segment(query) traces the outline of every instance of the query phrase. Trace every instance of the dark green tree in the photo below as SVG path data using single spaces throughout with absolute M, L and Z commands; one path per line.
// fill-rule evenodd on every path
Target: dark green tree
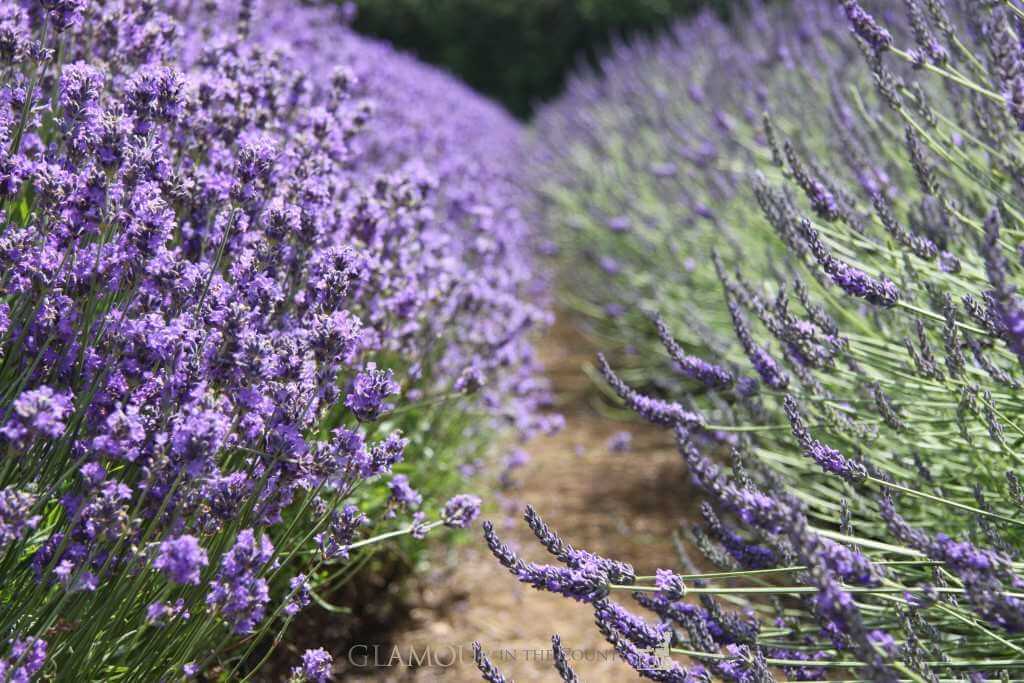
M 729 0 L 356 0 L 358 12 L 354 27 L 361 32 L 383 38 L 429 62 L 448 68 L 476 89 L 500 101 L 517 116 L 527 117 L 535 104 L 559 93 L 567 74 L 579 59 L 596 60 L 612 36 L 653 31 L 666 26 L 675 17 L 690 14 L 708 6 L 725 15 Z

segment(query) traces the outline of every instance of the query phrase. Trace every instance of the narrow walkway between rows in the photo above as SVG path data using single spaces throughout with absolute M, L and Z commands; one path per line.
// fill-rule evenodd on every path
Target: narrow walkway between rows
M 541 343 L 541 352 L 567 425 L 558 435 L 536 441 L 528 447 L 532 460 L 515 476 L 519 484 L 503 496 L 499 510 L 488 513 L 503 537 L 528 560 L 551 561 L 521 520 L 522 506 L 531 503 L 552 527 L 575 546 L 634 563 L 639 573 L 653 573 L 654 568 L 678 566 L 671 536 L 684 521 L 695 519 L 696 505 L 682 462 L 664 431 L 637 424 L 623 424 L 602 417 L 591 407 L 596 391 L 581 368 L 592 360 L 586 340 L 563 322 Z M 380 645 L 377 658 L 386 662 L 397 647 L 403 663 L 363 674 L 375 680 L 399 682 L 440 680 L 458 682 L 480 681 L 471 660 L 471 642 L 481 640 L 506 675 L 522 683 L 559 680 L 550 662 L 550 636 L 556 631 L 576 657 L 576 671 L 589 683 L 634 679 L 634 673 L 612 657 L 610 647 L 595 629 L 591 608 L 555 595 L 543 594 L 518 582 L 486 552 L 477 523 L 470 543 L 437 563 L 441 568 L 424 582 L 409 624 Z M 632 445 L 627 452 L 610 452 L 609 440 L 623 430 L 631 432 Z M 433 666 L 411 669 L 405 665 L 414 653 L 422 658 L 425 651 L 434 651 Z M 445 667 L 451 657 L 452 648 L 462 651 L 465 661 Z

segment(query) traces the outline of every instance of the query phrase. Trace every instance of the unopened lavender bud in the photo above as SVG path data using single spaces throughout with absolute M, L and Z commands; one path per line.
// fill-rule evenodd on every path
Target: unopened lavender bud
M 569 658 L 562 646 L 559 635 L 552 635 L 552 643 L 553 655 L 555 667 L 562 679 L 563 683 L 579 683 L 579 679 L 569 662 Z
M 821 181 L 810 177 L 796 153 L 791 143 L 787 141 L 784 145 L 785 155 L 795 180 L 804 191 L 811 203 L 813 210 L 823 219 L 831 222 L 841 217 L 842 213 L 834 195 Z
M 772 163 L 777 167 L 781 168 L 786 164 L 779 149 L 777 138 L 775 134 L 775 129 L 770 115 L 767 111 L 763 113 L 762 124 L 765 136 L 765 140 L 771 152 L 772 158 Z
M 482 646 L 478 641 L 474 641 L 472 645 L 474 656 L 474 661 L 482 676 L 482 680 L 487 681 L 487 683 L 506 683 L 506 679 L 500 671 L 489 659 L 484 653 Z
M 883 391 L 878 383 L 876 382 L 869 385 L 878 411 L 886 425 L 896 431 L 902 431 L 906 427 L 896 411 L 889 398 Z
M 1008 484 L 1008 490 L 1011 498 L 1018 508 L 1024 509 L 1024 488 L 1017 474 L 1012 471 L 1006 471 L 1006 477 Z
M 951 378 L 957 379 L 963 376 L 965 365 L 965 360 L 960 339 L 960 332 L 956 322 L 956 310 L 951 297 L 947 292 L 943 299 L 943 313 L 944 317 L 943 340 L 946 353 L 945 363 Z
M 1008 446 L 1006 442 L 1003 427 L 997 417 L 993 406 L 992 395 L 987 389 L 982 393 L 983 401 L 983 412 L 990 437 L 1002 448 L 1006 450 Z
M 877 52 L 881 52 L 890 48 L 893 43 L 892 35 L 883 27 L 863 8 L 857 0 L 840 0 L 845 11 L 847 18 L 851 25 L 851 29 Z
M 913 127 L 908 124 L 904 127 L 905 137 L 905 144 L 910 156 L 911 164 L 922 190 L 925 194 L 935 196 L 939 194 L 940 189 L 935 176 L 934 168 L 927 159 L 923 144 L 918 134 Z

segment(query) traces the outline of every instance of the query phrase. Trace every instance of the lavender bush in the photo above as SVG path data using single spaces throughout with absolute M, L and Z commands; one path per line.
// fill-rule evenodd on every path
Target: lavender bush
M 519 130 L 509 118 L 443 75 L 349 32 L 334 13 L 286 2 L 171 3 L 28 0 L 0 5 L 0 451 L 0 679 L 161 680 L 197 675 L 245 676 L 303 607 L 350 576 L 379 541 L 469 524 L 481 500 L 457 492 L 497 431 L 511 425 L 523 436 L 555 425 L 537 411 L 546 400 L 527 337 L 547 316 L 534 303 L 528 232 L 507 175 Z M 311 649 L 295 669 L 295 677 L 324 681 L 331 671 L 328 653 Z
M 641 676 L 658 681 L 796 679 L 897 681 L 1019 679 L 1024 666 L 1024 520 L 1024 492 L 1019 479 L 1024 367 L 1024 309 L 1015 284 L 1024 268 L 1021 139 L 1024 122 L 1024 7 L 1015 1 L 906 0 L 897 4 L 842 0 L 753 9 L 747 25 L 734 32 L 705 19 L 680 26 L 660 41 L 623 46 L 604 63 L 603 77 L 585 74 L 539 124 L 544 149 L 535 171 L 543 184 L 538 205 L 560 234 L 556 246 L 580 280 L 565 278 L 566 302 L 591 319 L 612 361 L 599 363 L 606 383 L 631 411 L 670 430 L 705 502 L 689 537 L 718 571 L 697 571 L 681 545 L 681 565 L 640 576 L 634 566 L 573 548 L 529 508 L 525 519 L 555 563 L 526 562 L 486 524 L 484 537 L 498 560 L 522 582 L 593 605 L 599 630 Z M 655 667 L 652 652 L 668 638 L 677 662 Z M 652 617 L 643 618 L 618 600 L 628 594 Z

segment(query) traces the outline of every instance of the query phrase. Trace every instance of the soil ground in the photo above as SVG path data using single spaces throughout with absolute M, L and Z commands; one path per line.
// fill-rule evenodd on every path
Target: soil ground
M 592 360 L 587 342 L 562 324 L 542 343 L 541 352 L 567 425 L 561 433 L 529 444 L 530 463 L 516 473 L 519 484 L 489 514 L 503 538 L 528 560 L 551 561 L 521 519 L 522 507 L 529 502 L 572 545 L 633 563 L 639 574 L 653 574 L 656 567 L 678 567 L 671 538 L 681 523 L 694 518 L 696 502 L 681 460 L 664 431 L 632 423 L 617 423 L 593 411 L 594 388 L 581 367 Z M 593 683 L 634 680 L 637 675 L 615 657 L 594 626 L 591 607 L 521 585 L 487 553 L 476 524 L 474 541 L 435 561 L 436 569 L 418 585 L 407 617 L 400 626 L 367 645 L 380 645 L 354 651 L 354 661 L 368 666 L 348 668 L 340 675 L 345 679 L 367 679 L 399 683 L 429 681 L 468 682 L 481 680 L 472 662 L 471 642 L 479 639 L 506 676 L 522 682 L 559 681 L 550 661 L 550 636 L 557 632 L 575 660 L 575 668 L 583 680 Z M 632 448 L 626 453 L 610 453 L 608 443 L 613 434 L 625 430 L 632 433 Z

